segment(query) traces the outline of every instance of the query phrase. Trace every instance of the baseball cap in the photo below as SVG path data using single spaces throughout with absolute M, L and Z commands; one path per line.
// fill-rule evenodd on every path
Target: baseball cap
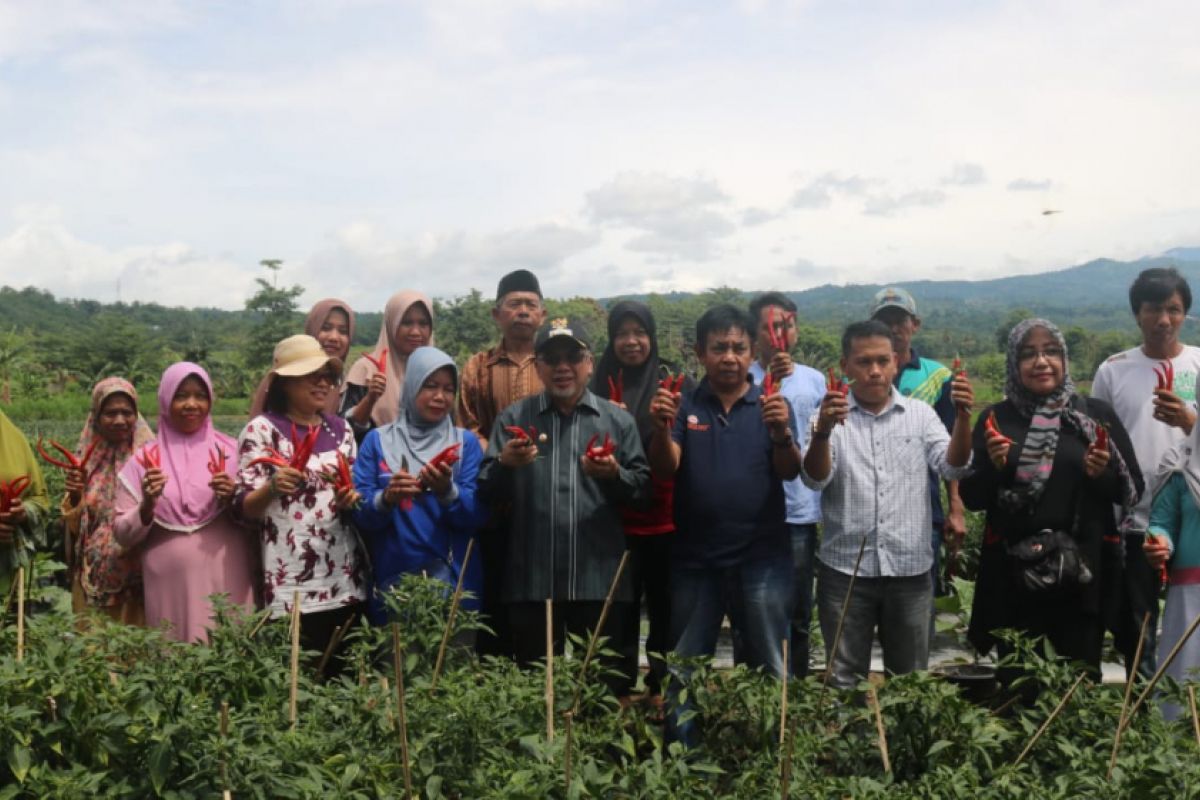
M 917 316 L 916 304 L 911 294 L 903 288 L 895 287 L 886 287 L 875 294 L 871 318 L 885 308 L 892 307 L 899 308 L 913 316 Z
M 535 352 L 541 352 L 550 343 L 558 340 L 562 337 L 577 344 L 584 349 L 591 350 L 590 340 L 587 334 L 585 324 L 578 318 L 559 317 L 550 320 L 540 327 L 535 336 Z

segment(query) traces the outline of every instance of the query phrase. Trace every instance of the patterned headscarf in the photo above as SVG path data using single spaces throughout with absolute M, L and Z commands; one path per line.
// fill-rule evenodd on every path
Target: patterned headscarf
M 89 605 L 103 607 L 117 604 L 125 591 L 141 591 L 140 558 L 126 554 L 114 539 L 112 528 L 120 468 L 129 460 L 135 450 L 154 439 L 154 434 L 138 409 L 138 395 L 132 384 L 120 377 L 109 377 L 98 382 L 93 388 L 90 411 L 79 438 L 76 454 L 81 457 L 95 441 L 96 445 L 88 464 L 90 475 L 82 498 L 79 527 L 79 536 L 74 555 L 79 568 L 80 582 Z M 114 444 L 100 434 L 97 428 L 104 405 L 113 395 L 127 395 L 133 404 L 136 420 L 128 440 Z
M 1030 318 L 1018 323 L 1009 334 L 1006 358 L 1007 374 L 1005 388 L 1007 398 L 1020 415 L 1031 420 L 1018 460 L 1013 488 L 1001 491 L 999 499 L 1002 504 L 1013 510 L 1032 508 L 1040 498 L 1052 469 L 1062 423 L 1078 431 L 1089 444 L 1096 440 L 1097 424 L 1081 410 L 1083 403 L 1077 403 L 1075 386 L 1070 376 L 1067 345 L 1061 332 L 1052 322 L 1039 318 Z M 1021 382 L 1019 353 L 1030 333 L 1037 328 L 1043 328 L 1063 351 L 1063 379 L 1051 393 L 1040 395 L 1032 392 Z M 1110 452 L 1122 485 L 1122 505 L 1127 509 L 1137 504 L 1137 489 L 1122 455 L 1116 445 L 1110 442 Z

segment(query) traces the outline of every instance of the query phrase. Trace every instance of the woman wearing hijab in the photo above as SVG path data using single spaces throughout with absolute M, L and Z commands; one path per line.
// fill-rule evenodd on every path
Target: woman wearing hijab
M 344 365 L 348 360 L 356 326 L 356 316 L 347 302 L 334 298 L 317 301 L 307 315 L 304 326 L 304 333 L 318 340 L 327 355 L 339 359 Z M 260 382 L 251 399 L 249 417 L 253 418 L 263 413 L 271 378 L 269 374 Z M 329 393 L 325 410 L 329 413 L 337 414 L 340 407 L 345 384 L 339 381 L 339 391 Z
M 483 451 L 476 436 L 454 425 L 451 418 L 458 382 L 458 371 L 451 357 L 434 347 L 420 347 L 409 355 L 397 418 L 367 435 L 354 468 L 355 485 L 365 500 L 355 516 L 366 540 L 374 570 L 375 588 L 369 606 L 369 617 L 375 625 L 387 622 L 382 594 L 399 582 L 402 575 L 423 573 L 454 586 L 458 579 L 469 542 L 486 517 L 486 508 L 476 499 L 476 480 Z M 482 562 L 477 554 L 470 559 L 463 585 L 473 596 L 462 601 L 465 608 L 477 608 L 482 581 Z M 457 446 L 458 460 L 452 464 L 435 464 L 437 455 Z
M 113 530 L 117 542 L 140 558 L 144 587 L 146 623 L 153 628 L 169 623 L 169 635 L 182 642 L 204 641 L 212 622 L 211 594 L 227 594 L 231 603 L 253 609 L 257 560 L 245 530 L 236 523 L 228 510 L 235 486 L 236 442 L 214 428 L 210 414 L 214 398 L 211 380 L 202 366 L 181 361 L 165 369 L 158 388 L 158 441 L 141 446 L 120 470 Z
M 119 472 L 136 450 L 154 439 L 154 434 L 139 412 L 137 392 L 129 382 L 119 377 L 109 377 L 97 383 L 92 392 L 90 412 L 79 438 L 75 454 L 81 458 L 91 449 L 86 475 L 80 470 L 67 470 L 61 509 L 65 532 L 68 563 L 73 567 L 72 591 L 73 609 L 78 613 L 94 607 L 118 622 L 134 625 L 145 625 L 145 617 L 140 557 L 120 546 L 114 537 L 113 524 L 120 483 Z
M 673 376 L 673 369 L 659 359 L 655 319 L 647 306 L 637 301 L 622 301 L 612 305 L 608 315 L 608 344 L 595 369 L 591 389 L 598 396 L 611 399 L 611 386 L 621 387 L 623 405 L 635 418 L 644 448 L 648 448 L 655 427 L 648 407 L 662 379 Z M 644 593 L 649 626 L 646 647 L 647 654 L 664 653 L 669 649 L 669 555 L 675 527 L 673 515 L 673 479 L 661 480 L 654 478 L 652 482 L 653 492 L 649 507 L 641 509 L 627 508 L 622 510 L 634 590 L 634 602 L 630 604 L 627 631 L 640 632 L 642 599 Z M 660 658 L 648 655 L 651 664 L 645 687 L 652 696 L 660 694 L 667 667 Z M 638 637 L 634 635 L 621 646 L 623 674 L 636 675 L 638 661 Z M 696 387 L 691 378 L 685 377 L 682 390 L 685 394 Z
M 328 355 L 315 338 L 302 334 L 286 338 L 276 345 L 264 413 L 250 421 L 239 436 L 238 509 L 243 518 L 254 521 L 260 536 L 263 573 L 263 602 L 275 618 L 291 614 L 295 593 L 300 592 L 301 642 L 305 649 L 323 651 L 337 628 L 351 623 L 367 593 L 366 563 L 350 513 L 360 498 L 352 486 L 339 487 L 325 477 L 338 473 L 339 457 L 352 464 L 357 450 L 351 429 L 344 419 L 326 411 L 329 395 L 336 392 L 342 361 Z M 305 463 L 295 468 L 288 465 L 299 447 L 310 451 Z M 340 669 L 336 658 L 331 670 Z M 271 463 L 270 459 L 282 459 L 284 463 Z
M 0 590 L 6 597 L 19 566 L 32 560 L 35 545 L 44 544 L 44 534 L 49 508 L 47 489 L 39 466 L 25 437 L 4 413 L 0 410 L 0 483 L 10 485 L 14 482 L 24 483 L 28 478 L 28 486 L 7 512 L 0 512 Z
M 382 325 L 373 353 L 359 358 L 349 369 L 340 412 L 352 425 L 356 439 L 360 444 L 368 431 L 394 421 L 399 413 L 401 392 L 408 358 L 417 348 L 433 345 L 433 303 L 424 293 L 410 290 L 403 290 L 393 295 L 386 303 Z
M 973 474 L 960 483 L 960 492 L 968 509 L 986 511 L 986 526 L 968 638 L 983 653 L 996 643 L 994 631 L 1005 627 L 1047 638 L 1059 656 L 1084 662 L 1099 677 L 1103 633 L 1119 612 L 1121 546 L 1112 511 L 1113 505 L 1133 506 L 1144 486 L 1128 435 L 1110 406 L 1102 401 L 1077 395 L 1069 374 L 1066 343 L 1058 329 L 1045 319 L 1027 319 L 1014 327 L 1008 339 L 1006 399 L 981 413 L 974 431 Z M 1058 566 L 1060 553 L 1064 570 L 1047 577 L 1047 566 Z M 1041 559 L 1048 552 L 1054 560 Z
M 1148 529 L 1143 546 L 1149 564 L 1167 579 L 1168 587 L 1162 619 L 1162 633 L 1158 638 L 1157 663 L 1163 664 L 1167 655 L 1179 642 L 1188 626 L 1200 613 L 1200 440 L 1200 425 L 1196 425 L 1185 443 L 1167 453 L 1152 483 L 1154 490 Z M 1178 682 L 1195 679 L 1195 670 L 1200 667 L 1200 636 L 1193 634 L 1167 669 L 1166 674 Z M 1176 704 L 1164 704 L 1163 713 L 1169 719 L 1179 718 L 1181 710 Z

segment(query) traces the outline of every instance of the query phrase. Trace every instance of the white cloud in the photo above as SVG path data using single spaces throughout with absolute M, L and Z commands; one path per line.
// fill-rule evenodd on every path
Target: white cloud
M 863 213 L 868 215 L 883 216 L 890 216 L 899 211 L 917 208 L 927 208 L 939 206 L 945 203 L 947 199 L 946 193 L 940 190 L 932 189 L 924 189 L 906 192 L 898 195 L 886 194 L 880 194 L 869 196 L 866 200 L 863 207 Z
M 860 197 L 874 186 L 880 183 L 879 179 L 862 177 L 857 175 L 843 176 L 829 171 L 815 178 L 795 192 L 791 197 L 790 204 L 793 208 L 810 209 L 825 208 L 830 206 L 836 196 L 847 197 Z
M 1006 188 L 1009 191 L 1046 191 L 1050 189 L 1054 183 L 1049 179 L 1043 179 L 1039 180 L 1024 178 L 1019 178 L 1009 182 Z
M 973 163 L 956 163 L 953 167 L 952 172 L 941 180 L 941 185 L 972 186 L 984 184 L 986 180 L 985 169 L 979 164 Z

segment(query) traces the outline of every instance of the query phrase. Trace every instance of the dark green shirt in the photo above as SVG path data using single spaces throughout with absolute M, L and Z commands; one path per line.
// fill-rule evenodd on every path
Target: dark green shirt
M 571 416 L 558 413 L 546 392 L 526 397 L 503 410 L 495 421 L 478 481 L 479 490 L 494 503 L 508 509 L 508 560 L 501 595 L 504 602 L 557 601 L 603 601 L 626 546 L 619 507 L 643 502 L 649 491 L 650 470 L 632 415 L 586 389 Z M 607 432 L 617 446 L 614 454 L 620 466 L 619 476 L 611 480 L 595 480 L 585 475 L 579 462 L 591 437 L 597 433 L 601 442 Z M 507 468 L 498 463 L 501 450 L 512 436 L 505 427 L 537 427 L 538 460 L 520 468 Z M 615 599 L 631 601 L 630 571 L 627 567 Z

